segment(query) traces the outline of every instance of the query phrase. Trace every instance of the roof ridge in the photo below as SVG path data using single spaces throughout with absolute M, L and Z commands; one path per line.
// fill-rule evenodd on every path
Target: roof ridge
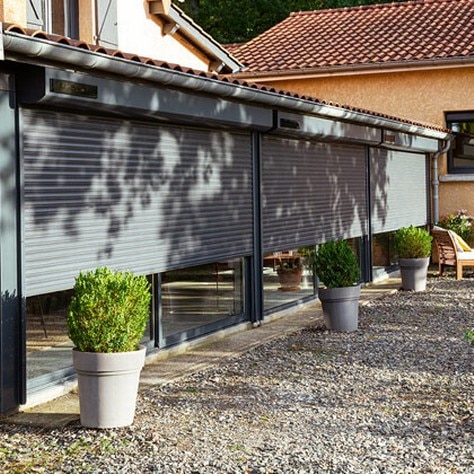
M 307 16 L 315 14 L 346 12 L 357 11 L 370 10 L 394 8 L 406 8 L 407 4 L 409 6 L 425 4 L 446 3 L 473 2 L 474 0 L 410 0 L 408 1 L 394 0 L 389 3 L 375 4 L 363 5 L 348 7 L 321 9 L 292 12 L 290 13 L 289 17 L 298 16 Z

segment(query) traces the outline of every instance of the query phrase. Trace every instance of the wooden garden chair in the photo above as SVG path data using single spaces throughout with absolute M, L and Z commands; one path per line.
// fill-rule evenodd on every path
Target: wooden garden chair
M 456 279 L 458 280 L 462 279 L 463 267 L 474 267 L 474 249 L 470 248 L 457 234 L 449 230 L 434 228 L 432 233 L 438 253 L 439 275 L 443 275 L 445 266 L 453 266 L 456 270 Z

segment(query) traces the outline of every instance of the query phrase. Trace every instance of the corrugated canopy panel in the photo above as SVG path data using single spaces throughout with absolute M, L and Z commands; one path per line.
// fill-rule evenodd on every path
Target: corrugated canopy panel
M 372 230 L 373 234 L 392 231 L 411 225 L 419 226 L 427 224 L 429 220 L 429 174 L 427 168 L 427 160 L 426 155 L 381 149 L 371 149 L 371 185 L 372 207 Z
M 265 252 L 293 249 L 303 246 L 338 239 L 360 236 L 367 233 L 367 186 L 365 156 L 365 147 L 317 143 L 307 141 L 265 137 L 263 144 L 263 164 L 262 168 L 263 182 L 263 239 Z
M 252 216 L 252 172 L 250 135 L 141 123 L 122 120 L 34 110 L 22 110 L 24 143 L 24 223 L 26 291 L 29 296 L 73 287 L 73 277 L 80 271 L 104 265 L 119 269 L 128 269 L 143 274 L 152 273 L 251 254 L 253 233 Z

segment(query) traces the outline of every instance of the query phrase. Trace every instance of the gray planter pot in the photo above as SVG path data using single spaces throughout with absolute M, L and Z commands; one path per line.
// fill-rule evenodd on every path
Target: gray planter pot
M 319 288 L 319 296 L 322 306 L 325 323 L 329 330 L 350 332 L 358 330 L 358 318 L 360 293 L 361 289 L 359 284 L 355 286 L 338 288 Z
M 402 283 L 402 288 L 405 290 L 422 291 L 426 290 L 427 274 L 430 258 L 400 258 L 399 261 Z
M 131 352 L 111 353 L 92 353 L 73 350 L 73 363 L 78 375 L 80 411 L 80 421 L 83 426 L 93 428 L 113 428 L 132 425 L 134 417 L 140 372 L 144 365 L 146 348 L 141 346 L 139 350 Z

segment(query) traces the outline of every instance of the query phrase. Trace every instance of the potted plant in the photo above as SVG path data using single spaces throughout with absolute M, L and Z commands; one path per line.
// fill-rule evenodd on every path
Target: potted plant
M 300 284 L 302 279 L 303 269 L 303 265 L 299 256 L 294 256 L 296 257 L 281 262 L 277 270 L 280 286 L 279 290 L 289 292 L 296 291 L 300 291 Z
M 399 229 L 395 234 L 395 250 L 398 255 L 403 289 L 405 290 L 422 291 L 426 289 L 427 274 L 430 258 L 432 246 L 432 237 L 426 229 L 410 226 Z
M 328 242 L 318 247 L 314 260 L 314 267 L 319 280 L 324 284 L 326 288 L 319 288 L 319 298 L 321 302 L 326 325 L 328 329 L 338 331 L 355 331 L 358 327 L 358 321 L 360 290 L 360 268 L 356 255 L 346 240 Z
M 79 274 L 75 280 L 74 292 L 67 318 L 68 334 L 75 346 L 73 350 L 73 363 L 78 375 L 80 417 L 82 426 L 94 428 L 110 428 L 130 425 L 133 421 L 140 373 L 145 361 L 145 347 L 139 345 L 149 317 L 151 295 L 148 281 L 145 276 L 137 276 L 129 272 L 116 272 L 105 267 Z

